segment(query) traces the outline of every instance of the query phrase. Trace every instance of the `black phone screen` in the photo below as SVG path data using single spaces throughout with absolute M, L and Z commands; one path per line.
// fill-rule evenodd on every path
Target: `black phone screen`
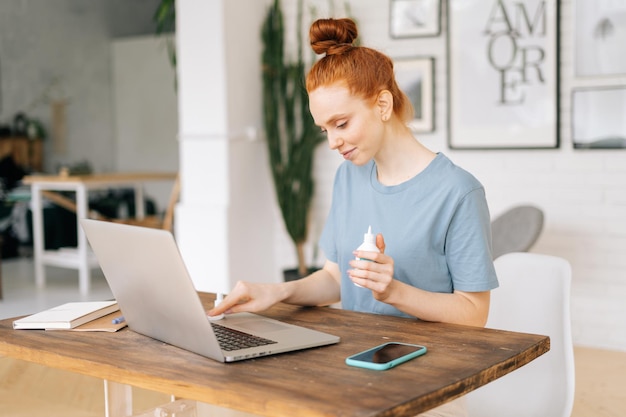
M 355 360 L 374 363 L 386 363 L 420 350 L 425 349 L 421 346 L 400 344 L 401 343 L 390 343 L 383 345 L 361 353 L 352 357 Z

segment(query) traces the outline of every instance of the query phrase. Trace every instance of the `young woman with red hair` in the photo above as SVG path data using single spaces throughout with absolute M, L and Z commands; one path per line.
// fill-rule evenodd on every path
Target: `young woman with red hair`
M 484 327 L 489 309 L 490 291 L 498 286 L 491 255 L 490 217 L 483 186 L 470 174 L 457 166 L 442 153 L 434 153 L 418 142 L 407 125 L 413 114 L 412 104 L 396 84 L 392 59 L 373 49 L 356 45 L 357 27 L 351 19 L 319 19 L 310 27 L 311 48 L 323 57 L 313 65 L 306 79 L 311 115 L 327 137 L 330 149 L 338 152 L 345 161 L 336 172 L 331 209 L 319 243 L 327 259 L 322 269 L 301 280 L 275 284 L 262 284 L 240 281 L 220 305 L 209 312 L 212 316 L 225 312 L 262 311 L 279 302 L 308 306 L 328 305 L 340 302 L 343 309 Z M 458 400 L 424 414 L 430 416 L 466 415 L 463 406 Z M 380 252 L 355 251 L 369 226 L 377 233 L 376 244 Z

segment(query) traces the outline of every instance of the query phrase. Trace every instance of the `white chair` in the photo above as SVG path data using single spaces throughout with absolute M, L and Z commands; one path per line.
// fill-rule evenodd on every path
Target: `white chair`
M 566 260 L 553 256 L 530 253 L 510 253 L 497 258 L 494 262 L 501 287 L 492 291 L 489 319 L 486 327 L 528 333 L 548 335 L 550 339 L 550 351 L 521 368 L 490 383 L 467 395 L 469 417 L 569 417 L 573 408 L 575 383 L 573 344 L 571 334 L 570 307 L 571 267 Z

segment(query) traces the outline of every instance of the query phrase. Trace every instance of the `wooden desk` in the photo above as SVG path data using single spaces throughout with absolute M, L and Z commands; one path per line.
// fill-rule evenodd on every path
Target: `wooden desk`
M 135 204 L 137 217 L 141 218 L 144 214 L 143 183 L 151 181 L 175 181 L 177 173 L 143 172 L 135 173 L 116 173 L 70 176 L 37 175 L 24 177 L 23 183 L 31 185 L 31 208 L 33 212 L 33 248 L 36 284 L 40 288 L 45 286 L 45 265 L 51 265 L 79 270 L 79 286 L 81 294 L 88 294 L 90 286 L 90 270 L 98 266 L 97 259 L 89 252 L 86 237 L 78 221 L 88 216 L 88 190 L 129 187 L 135 188 Z M 76 251 L 46 251 L 44 246 L 42 190 L 65 191 L 72 191 L 76 192 L 77 217 L 77 246 Z
M 549 337 L 453 325 L 421 322 L 415 320 L 345 311 L 331 308 L 300 308 L 279 304 L 263 315 L 341 336 L 340 344 L 227 364 L 220 363 L 143 336 L 126 329 L 113 334 L 52 331 L 11 330 L 11 319 L 0 321 L 0 354 L 58 368 L 220 406 L 266 416 L 413 416 L 467 393 L 526 364 L 549 350 Z M 387 371 L 374 371 L 346 366 L 344 361 L 347 356 L 386 341 L 412 342 L 426 345 L 429 350 L 427 354 Z M 208 294 L 200 294 L 206 308 L 212 305 L 214 297 Z

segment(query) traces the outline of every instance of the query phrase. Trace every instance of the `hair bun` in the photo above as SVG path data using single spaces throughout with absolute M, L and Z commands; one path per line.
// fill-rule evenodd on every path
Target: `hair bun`
M 329 18 L 327 19 L 320 19 L 316 21 L 311 25 L 309 33 L 311 47 L 316 54 L 324 54 L 331 55 L 341 53 L 351 48 L 358 35 L 357 27 L 354 21 L 348 18 L 336 19 Z

